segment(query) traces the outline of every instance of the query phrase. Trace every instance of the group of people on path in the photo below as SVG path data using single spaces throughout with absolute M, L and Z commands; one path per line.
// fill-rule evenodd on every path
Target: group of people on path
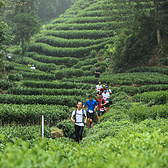
M 111 91 L 109 88 L 109 82 L 106 86 L 104 85 L 102 86 L 100 81 L 98 84 L 98 85 L 96 85 L 97 98 L 95 101 L 92 97 L 92 95 L 89 95 L 89 98 L 83 105 L 81 101 L 77 103 L 77 109 L 72 112 L 71 120 L 74 124 L 75 122 L 75 129 L 76 141 L 79 142 L 79 140 L 82 140 L 82 134 L 84 126 L 84 124 L 87 124 L 87 128 L 90 129 L 93 121 L 95 111 L 96 112 L 97 107 L 98 109 L 98 123 L 101 115 L 102 115 L 109 110 L 110 102 L 110 97 Z M 85 108 L 85 106 L 88 106 L 87 110 L 87 114 L 86 111 L 81 108 Z

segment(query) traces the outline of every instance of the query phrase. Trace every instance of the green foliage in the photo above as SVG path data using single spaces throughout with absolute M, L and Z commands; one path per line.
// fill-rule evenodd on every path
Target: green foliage
M 96 84 L 101 80 L 102 83 L 106 83 L 109 82 L 111 86 L 112 85 L 124 85 L 141 84 L 139 85 L 148 84 L 167 84 L 168 82 L 168 80 L 167 75 L 163 74 L 148 72 L 136 72 L 134 73 L 121 73 L 117 74 L 113 73 L 113 74 L 108 73 L 106 74 L 102 74 L 100 75 L 100 79 L 94 77 L 80 77 L 67 79 L 63 79 L 63 81 L 71 81 L 87 83 L 91 83 Z
M 58 128 L 62 129 L 65 136 L 66 137 L 72 138 L 75 139 L 75 133 L 74 122 L 73 124 L 71 120 L 65 120 L 63 121 L 62 121 L 57 124 Z M 83 132 L 82 136 L 85 137 L 87 132 L 87 128 L 85 126 Z
M 30 39 L 33 35 L 39 31 L 40 25 L 39 20 L 35 12 L 35 1 L 27 2 L 29 3 L 24 3 L 24 1 L 22 1 L 18 4 L 16 4 L 15 9 L 15 13 L 13 21 L 14 21 L 14 25 L 13 32 L 15 36 L 15 41 L 17 42 L 21 42 L 22 54 L 23 56 L 27 48 L 26 43 L 27 42 L 29 46 L 30 40 Z M 19 4 L 21 3 L 22 5 Z
M 32 58 L 37 61 L 40 61 L 46 63 L 53 63 L 57 65 L 64 65 L 68 67 L 70 67 L 77 63 L 79 60 L 78 58 L 68 57 L 61 57 L 63 58 L 59 57 L 55 57 L 43 55 L 40 55 L 34 52 L 29 52 L 28 51 L 27 56 Z
M 1 80 L 0 83 L 0 87 L 2 90 L 6 90 L 10 88 L 11 87 L 13 87 L 13 83 L 7 80 Z
M 134 94 L 146 92 L 151 91 L 161 91 L 161 90 L 163 91 L 168 90 L 168 85 L 166 84 L 155 84 L 150 85 L 136 86 L 123 86 L 125 85 L 118 87 L 114 87 L 110 90 L 112 90 L 112 93 L 116 93 L 120 91 L 123 91 L 129 94 L 130 95 L 134 95 Z
M 78 47 L 86 47 L 92 45 L 98 44 L 105 41 L 110 40 L 109 36 L 108 38 L 96 39 L 97 40 L 91 39 L 66 39 L 57 37 L 49 36 L 41 36 L 43 37 L 38 37 L 36 41 L 34 42 L 41 43 L 45 43 L 51 46 L 58 47 L 63 47 L 68 48 L 66 47 L 70 48 L 69 47 L 73 48 Z
M 0 95 L 0 103 L 4 103 L 11 104 L 9 103 L 18 104 L 47 104 L 62 105 L 66 105 L 71 107 L 72 106 L 76 106 L 77 102 L 79 101 L 84 102 L 85 100 L 85 98 L 81 96 L 66 96 L 60 95 L 56 96 L 40 95 L 35 96 L 33 95 L 16 95 L 2 94 L 4 95 Z
M 28 65 L 31 61 L 31 64 L 34 64 L 35 68 L 41 70 L 41 71 L 50 72 L 52 70 L 56 70 L 57 68 L 55 64 L 53 63 L 43 63 L 35 60 L 29 57 L 20 57 L 16 59 L 15 62 L 22 64 Z
M 161 58 L 157 61 L 163 65 L 168 66 L 168 58 Z
M 151 103 L 157 105 L 164 104 L 168 103 L 168 91 L 158 91 L 156 92 L 146 92 L 141 94 L 137 94 L 133 96 L 133 100 L 139 102 L 147 103 Z
M 132 121 L 137 122 L 144 121 L 142 120 L 148 119 L 165 118 L 167 118 L 168 116 L 168 106 L 166 105 L 155 105 L 151 107 L 147 107 L 146 105 L 133 105 L 132 108 L 129 109 L 127 113 L 130 117 Z
M 18 73 L 22 74 L 23 78 L 35 79 L 42 80 L 47 80 L 45 81 L 50 80 L 54 80 L 55 79 L 55 75 L 53 74 L 46 73 L 42 72 L 38 72 L 38 70 L 36 73 L 36 70 L 32 70 L 34 71 L 26 72 L 21 71 Z
M 128 71 L 129 73 L 136 72 L 155 72 L 159 73 L 166 74 L 168 75 L 168 70 L 164 68 L 158 67 L 135 67 L 137 68 L 132 68 L 129 70 Z
M 62 79 L 63 77 L 70 78 L 74 76 L 78 77 L 83 76 L 83 70 L 79 69 L 67 68 L 69 69 L 63 69 L 56 71 L 52 71 L 50 72 L 54 73 L 55 77 L 55 79 Z
M 35 88 L 46 88 L 55 89 L 53 88 L 62 89 L 80 89 L 87 90 L 95 88 L 95 86 L 93 86 L 90 84 L 77 83 L 71 82 L 64 82 L 58 81 L 54 82 L 38 81 L 39 82 L 35 81 L 23 81 L 23 86 Z
M 17 73 L 15 74 L 10 74 L 8 75 L 8 79 L 11 81 L 19 81 L 23 79 L 23 76 L 21 74 Z
M 8 72 L 14 69 L 14 65 L 8 63 L 4 63 L 5 70 Z
M 97 63 L 97 58 L 94 58 L 90 59 L 86 59 L 83 61 L 77 61 L 79 62 L 72 67 L 73 68 L 80 68 L 87 65 L 92 65 L 93 67 L 93 64 Z
M 85 96 L 89 95 L 92 91 L 93 90 L 87 90 L 79 89 L 73 88 L 75 89 L 70 88 L 72 89 L 64 89 L 62 88 L 58 89 L 52 88 L 54 89 L 40 88 L 36 88 L 28 87 L 30 88 L 22 87 L 24 88 L 18 87 L 11 87 L 13 88 L 9 88 L 6 93 L 10 94 L 21 95 L 75 95 L 79 96 L 81 95 L 85 97 Z
M 69 115 L 69 110 L 67 106 L 53 105 L 40 105 L 42 104 L 34 105 L 28 105 L 6 104 L 1 104 L 0 109 L 0 121 L 2 125 L 7 124 L 13 125 L 12 124 L 12 123 L 16 124 L 27 125 L 32 125 L 39 124 L 40 126 L 41 120 L 41 115 L 43 112 L 45 119 L 45 124 L 53 125 L 57 123 L 62 120 L 67 119 Z

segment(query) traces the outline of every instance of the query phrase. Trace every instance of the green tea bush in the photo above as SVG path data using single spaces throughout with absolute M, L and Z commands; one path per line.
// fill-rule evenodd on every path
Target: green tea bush
M 111 30 L 70 30 L 64 31 L 60 30 L 54 31 L 56 30 L 47 30 L 49 31 L 44 31 L 44 35 L 48 36 L 52 36 L 68 39 L 96 39 L 111 37 L 113 37 L 113 31 Z M 81 21 L 81 18 L 80 19 Z
M 23 82 L 23 86 L 35 88 L 45 88 L 56 89 L 54 88 L 59 89 L 80 89 L 87 90 L 95 88 L 96 87 L 90 84 L 77 83 L 71 82 L 64 82 L 58 81 L 54 82 L 40 81 L 28 81 L 24 80 Z
M 127 71 L 130 73 L 135 72 L 154 72 L 166 74 L 168 75 L 168 69 L 157 67 L 135 67 L 137 68 L 133 68 Z
M 90 59 L 85 59 L 84 61 L 80 61 L 71 68 L 76 68 L 77 69 L 82 67 L 83 66 L 92 65 L 93 67 L 93 64 L 97 63 L 97 58 L 94 58 Z
M 2 90 L 6 90 L 10 88 L 11 87 L 13 87 L 13 83 L 11 81 L 5 80 L 0 80 L 0 87 Z
M 104 122 L 108 121 L 112 122 L 123 121 L 128 121 L 130 118 L 128 114 L 125 112 L 128 110 L 124 109 L 119 109 L 111 108 L 109 111 L 102 116 L 100 118 L 100 122 Z
M 19 63 L 27 65 L 31 62 L 31 63 L 35 65 L 35 68 L 41 70 L 42 71 L 46 71 L 50 72 L 52 70 L 56 70 L 57 68 L 55 64 L 53 63 L 43 63 L 35 60 L 29 57 L 23 57 L 19 59 L 17 59 L 17 63 Z
M 83 66 L 80 68 L 84 71 L 88 70 L 88 71 L 94 66 L 92 65 L 85 65 L 87 66 Z
M 40 55 L 34 52 L 27 52 L 27 56 L 33 58 L 35 60 L 40 61 L 46 63 L 53 63 L 57 65 L 64 65 L 68 67 L 70 67 L 77 63 L 79 60 L 78 58 L 68 57 L 61 57 L 63 58 L 59 57 L 55 57 L 43 55 Z
M 40 138 L 40 125 L 28 126 L 29 125 L 25 126 L 23 126 L 17 125 L 19 126 L 13 125 L 15 126 L 8 126 L 10 125 L 6 126 L 0 127 L 0 131 L 2 135 L 3 133 L 4 139 L 3 144 L 4 146 L 7 142 L 11 142 L 13 143 L 16 141 L 13 139 L 21 139 L 25 141 L 29 142 L 30 147 L 34 142 L 34 141 L 38 141 Z M 52 137 L 50 133 L 50 128 L 47 126 L 45 126 L 45 130 L 44 135 L 46 138 L 50 138 Z M 2 145 L 0 148 L 1 149 Z
M 168 58 L 161 58 L 157 61 L 159 62 L 163 65 L 168 66 Z
M 152 91 L 163 91 L 168 90 L 168 84 L 157 84 L 155 85 L 151 85 L 135 86 L 124 86 L 124 85 L 119 87 L 115 87 L 111 88 L 112 92 L 112 93 L 116 93 L 120 91 L 123 91 L 131 95 L 133 95 L 139 93 L 147 92 Z
M 8 75 L 8 79 L 11 81 L 19 81 L 23 79 L 23 78 L 22 74 L 16 73 L 17 74 L 12 74 Z
M 155 105 L 151 107 L 147 107 L 146 105 L 133 105 L 132 108 L 129 109 L 127 113 L 130 117 L 132 121 L 137 122 L 144 121 L 142 120 L 149 119 L 155 119 L 159 117 L 162 118 L 167 118 L 168 116 L 168 106 L 166 105 Z
M 3 94 L 5 95 L 0 95 L 0 103 L 6 104 L 5 103 L 9 104 L 13 103 L 11 104 L 46 104 L 51 105 L 49 104 L 59 105 L 76 106 L 77 102 L 79 101 L 84 102 L 85 100 L 83 96 L 68 96 L 60 95 L 56 96 L 40 95 L 35 96 L 33 95 L 15 95 Z
M 72 47 L 72 48 L 75 47 L 73 48 L 78 47 L 86 47 L 92 45 L 98 44 L 105 41 L 110 40 L 109 36 L 108 38 L 96 39 L 98 40 L 90 39 L 65 39 L 57 37 L 51 36 L 44 36 L 40 37 L 34 42 L 45 43 L 51 46 L 60 47 L 69 47 L 67 48 Z
M 81 69 L 77 69 L 69 68 L 67 69 L 63 69 L 56 71 L 52 71 L 52 73 L 54 73 L 56 79 L 62 79 L 63 77 L 70 78 L 74 76 L 80 77 L 78 76 L 83 76 L 83 71 Z
M 87 70 L 83 72 L 83 76 L 92 76 L 94 74 L 90 71 L 87 71 Z
M 54 74 L 41 72 L 39 73 L 40 72 L 36 72 L 36 70 L 31 71 L 33 72 L 20 72 L 18 73 L 22 74 L 23 78 L 35 79 L 38 80 L 36 79 L 41 80 L 55 80 L 55 75 Z
M 149 103 L 151 102 L 156 105 L 164 104 L 168 103 L 168 91 L 157 91 L 155 92 L 146 92 L 141 94 L 137 94 L 133 96 L 133 100 L 138 102 Z
M 10 63 L 4 63 L 5 70 L 8 72 L 14 69 L 14 65 Z
M 111 17 L 103 16 L 105 17 L 79 17 L 70 19 L 65 23 L 90 23 L 105 22 L 110 22 L 111 21 Z
M 59 128 L 62 129 L 65 136 L 66 137 L 72 138 L 75 139 L 75 124 L 71 122 L 73 121 L 69 120 L 65 120 L 60 122 L 57 124 L 58 129 Z M 83 132 L 82 136 L 85 137 L 87 133 L 87 129 L 85 126 Z
M 40 124 L 41 120 L 41 115 L 43 112 L 45 119 L 45 124 L 53 125 L 57 123 L 62 120 L 67 119 L 69 115 L 69 110 L 67 106 L 53 105 L 40 105 L 42 104 L 34 105 L 26 105 L 8 104 L 1 104 L 0 109 L 0 121 L 2 125 L 6 124 L 10 124 L 11 125 L 13 123 L 25 125 L 30 124 Z
M 136 73 L 122 73 L 116 74 L 112 73 L 108 74 L 105 73 L 101 74 L 99 79 L 98 79 L 94 77 L 80 77 L 68 79 L 63 80 L 66 81 L 70 81 L 77 82 L 81 81 L 84 83 L 92 83 L 97 84 L 100 79 L 102 83 L 105 83 L 110 82 L 110 85 L 127 85 L 138 84 L 142 85 L 153 84 L 167 84 L 168 82 L 168 80 L 167 75 L 158 73 L 146 72 L 138 72 Z
M 90 93 L 93 91 L 91 90 L 76 89 L 72 88 L 74 89 L 62 89 L 64 88 L 58 89 L 54 89 L 42 88 L 22 87 L 24 88 L 20 87 L 13 87 L 9 89 L 5 92 L 8 94 L 23 95 L 74 95 L 81 96 L 79 95 L 86 96 Z

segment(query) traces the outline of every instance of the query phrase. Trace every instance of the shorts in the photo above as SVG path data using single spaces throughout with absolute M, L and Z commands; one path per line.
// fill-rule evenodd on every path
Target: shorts
M 104 107 L 109 107 L 111 105 L 108 103 L 104 105 L 106 106 Z
M 98 115 L 99 117 L 101 112 L 102 114 L 102 116 L 105 112 L 105 110 L 103 111 L 98 110 Z
M 87 118 L 93 119 L 94 113 L 91 113 L 87 112 Z

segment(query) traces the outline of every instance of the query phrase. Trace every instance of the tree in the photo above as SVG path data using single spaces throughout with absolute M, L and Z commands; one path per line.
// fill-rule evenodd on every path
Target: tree
M 39 19 L 35 11 L 37 3 L 37 0 L 13 0 L 13 2 L 15 5 L 15 10 L 13 22 L 14 24 L 13 32 L 15 36 L 14 38 L 15 42 L 21 42 L 22 54 L 23 55 L 24 55 L 26 48 L 26 44 L 30 45 L 30 39 L 34 34 L 38 32 L 40 28 L 40 24 Z
M 166 30 L 168 23 L 164 23 L 163 20 L 164 20 L 168 10 L 165 9 L 166 4 L 167 0 L 160 0 L 162 1 L 154 0 L 109 0 L 114 5 L 109 9 L 104 7 L 105 13 L 109 16 L 111 16 L 113 21 L 113 15 L 119 23 L 122 21 L 122 27 L 114 30 L 117 36 L 115 38 L 114 42 L 111 46 L 111 50 L 113 62 L 113 68 L 116 70 L 120 70 L 124 71 L 134 66 L 138 66 L 148 62 L 150 57 L 151 51 L 154 46 L 162 41 L 162 34 L 165 34 Z M 115 7 L 113 11 L 113 6 Z M 165 14 L 163 18 L 163 13 Z
M 7 33 L 6 32 L 6 31 L 8 27 L 6 23 L 1 20 L 1 18 L 0 19 L 0 71 L 4 71 L 4 68 L 3 61 L 5 48 L 3 46 L 7 40 L 9 38 Z M 4 1 L 0 0 L 0 7 L 1 9 L 4 4 L 5 4 Z M 1 17 L 1 14 L 0 16 Z

